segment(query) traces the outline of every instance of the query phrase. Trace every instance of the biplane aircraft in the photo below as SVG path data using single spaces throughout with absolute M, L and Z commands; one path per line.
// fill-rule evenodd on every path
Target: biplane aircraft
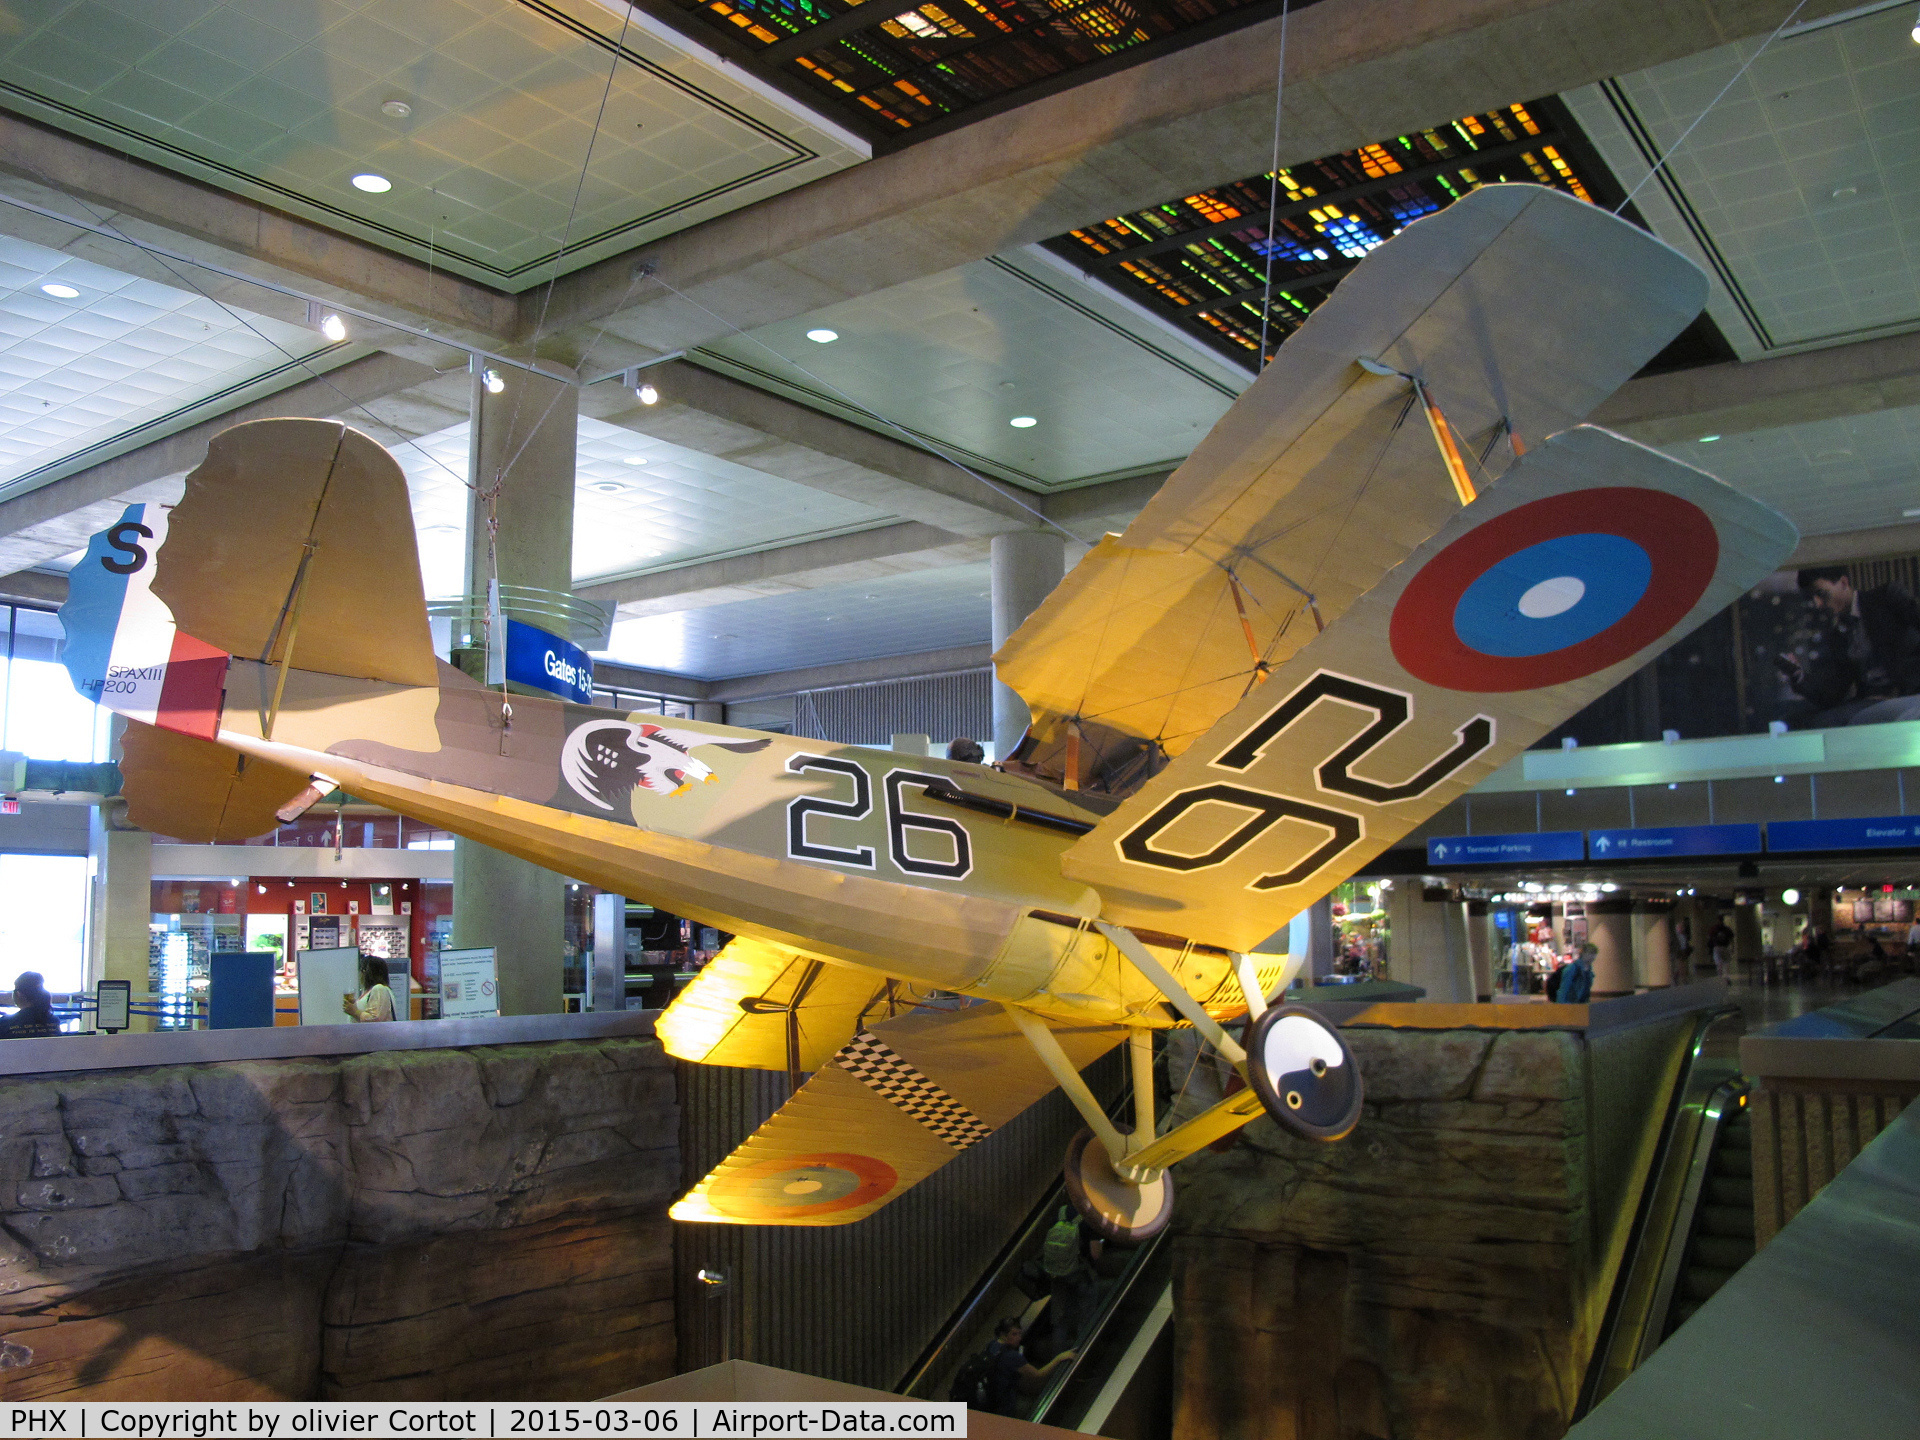
M 132 504 L 72 572 L 65 659 L 80 692 L 127 717 L 122 767 L 132 821 L 189 840 L 253 837 L 333 787 L 736 936 L 659 1018 L 663 1045 L 688 1061 L 806 1073 L 786 1104 L 672 1208 L 680 1220 L 822 1226 L 861 1220 L 1059 1085 L 1086 1119 L 1066 1166 L 1075 1203 L 1108 1236 L 1139 1239 L 1167 1223 L 1171 1165 L 1264 1113 L 1294 1134 L 1336 1140 L 1357 1123 L 1364 1089 L 1344 1040 L 1310 1011 L 1274 1002 L 1304 956 L 1259 948 L 1335 884 L 1780 565 L 1797 541 L 1788 521 L 1698 470 L 1580 421 L 1700 312 L 1708 284 L 1691 262 L 1635 227 L 1549 189 L 1497 184 L 1413 224 L 1369 255 L 1298 331 L 1124 533 L 1103 538 L 995 657 L 999 673 L 1032 707 L 1032 727 L 1002 770 L 500 693 L 440 662 L 430 641 L 402 471 L 375 441 L 333 421 L 269 419 L 218 435 L 175 507 Z M 1155 1123 L 1152 1032 L 1191 1025 L 1235 1067 L 1247 1085 L 1172 1129 Z M 1111 1123 L 1080 1071 L 1124 1041 L 1136 1066 L 1132 1125 Z

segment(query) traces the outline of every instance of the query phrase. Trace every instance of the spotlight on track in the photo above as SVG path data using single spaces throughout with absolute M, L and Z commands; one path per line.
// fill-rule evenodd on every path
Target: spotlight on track
M 324 317 L 320 329 L 327 339 L 337 343 L 345 340 L 347 336 L 347 329 L 344 321 L 338 314 L 330 313 Z
M 636 397 L 642 404 L 651 406 L 657 403 L 659 399 L 659 392 L 651 382 L 642 382 L 635 390 Z
M 495 394 L 502 393 L 506 387 L 504 379 L 496 369 L 489 367 L 483 371 L 482 376 L 483 382 L 488 393 Z

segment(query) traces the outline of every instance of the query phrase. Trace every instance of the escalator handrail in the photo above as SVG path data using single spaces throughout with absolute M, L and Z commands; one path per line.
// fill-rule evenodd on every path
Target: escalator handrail
M 1027 1219 L 1008 1240 L 949 1319 L 919 1355 L 901 1382 L 894 1387 L 894 1393 L 909 1396 L 939 1369 L 953 1339 L 970 1331 L 978 1319 L 979 1310 L 1000 1287 L 1008 1268 L 1019 1261 L 1031 1250 L 1035 1236 L 1050 1226 L 1061 1207 L 1070 1203 L 1063 1177 L 1049 1187 Z M 1120 1094 L 1107 1108 L 1109 1119 L 1118 1120 L 1131 1114 L 1132 1098 L 1131 1072 L 1120 1084 Z M 915 1398 L 947 1398 L 920 1396 Z
M 1697 1221 L 1702 1196 L 1718 1145 L 1719 1133 L 1731 1114 L 1738 1111 L 1750 1086 L 1744 1076 L 1735 1076 L 1716 1087 L 1705 1108 L 1674 1230 L 1663 1259 L 1660 1275 L 1649 1308 L 1648 1325 L 1643 1329 L 1634 1365 L 1644 1362 L 1666 1337 L 1668 1316 Z
M 1649 1351 L 1644 1338 L 1654 1322 L 1658 1277 L 1637 1316 L 1625 1313 L 1645 1273 L 1643 1251 L 1661 1235 L 1666 1240 L 1657 1276 L 1663 1276 L 1675 1250 L 1685 1251 L 1685 1234 L 1676 1248 L 1673 1240 L 1681 1225 L 1691 1227 L 1692 1211 L 1688 1202 L 1697 1203 L 1699 1186 L 1690 1184 L 1702 1153 L 1702 1127 L 1708 1124 L 1706 1154 L 1721 1117 L 1713 1102 L 1721 1089 L 1740 1077 L 1702 1069 L 1702 1053 L 1710 1031 L 1723 1020 L 1737 1018 L 1744 1012 L 1730 1005 L 1699 1013 L 1662 1125 L 1660 1138 L 1613 1285 L 1613 1291 L 1591 1355 L 1571 1419 L 1580 1419 L 1612 1389 L 1607 1377 L 1615 1371 L 1614 1353 L 1636 1318 L 1640 1327 L 1632 1359 L 1621 1368 L 1613 1384 L 1636 1367 Z
M 1073 1359 L 1050 1376 L 1047 1385 L 1036 1397 L 1027 1417 L 1031 1423 L 1045 1423 L 1047 1414 L 1072 1382 L 1111 1318 L 1131 1294 L 1171 1231 L 1164 1230 L 1136 1248 L 1128 1266 L 1090 1322 L 1075 1351 Z

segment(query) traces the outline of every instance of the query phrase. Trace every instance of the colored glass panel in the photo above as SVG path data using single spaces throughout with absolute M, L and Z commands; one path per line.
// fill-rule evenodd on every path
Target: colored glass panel
M 1395 232 L 1484 184 L 1517 181 L 1553 186 L 1591 203 L 1617 203 L 1612 182 L 1557 99 L 1522 103 L 1260 175 L 1077 230 L 1048 242 L 1051 249 L 1200 336 L 1249 368 L 1257 368 L 1263 329 L 1269 353 L 1325 299 L 1348 269 Z

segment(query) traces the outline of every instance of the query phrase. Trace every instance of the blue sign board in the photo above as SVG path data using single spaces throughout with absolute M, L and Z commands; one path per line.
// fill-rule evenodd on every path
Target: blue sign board
M 1725 824 L 1717 825 L 1600 830 L 1588 832 L 1588 853 L 1596 860 L 1722 855 L 1758 854 L 1762 849 L 1760 827 L 1755 824 Z
M 539 689 L 580 704 L 592 704 L 592 660 L 578 647 L 537 627 L 510 618 L 505 621 L 506 638 L 505 675 L 508 680 Z
M 1584 860 L 1586 856 L 1584 831 L 1532 832 L 1501 835 L 1437 837 L 1427 841 L 1428 866 L 1442 868 L 1465 864 L 1519 864 Z
M 1767 827 L 1767 850 L 1772 852 L 1899 848 L 1920 847 L 1920 817 L 1892 817 L 1770 822 Z

